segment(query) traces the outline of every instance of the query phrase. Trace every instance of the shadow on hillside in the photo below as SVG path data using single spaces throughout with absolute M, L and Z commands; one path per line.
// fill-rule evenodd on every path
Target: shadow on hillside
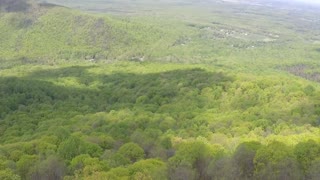
M 40 129 L 45 132 L 51 125 L 39 126 L 41 124 L 53 123 L 54 127 L 57 119 L 64 119 L 59 123 L 68 123 L 68 120 L 78 115 L 82 115 L 93 114 L 99 112 L 108 112 L 112 110 L 121 110 L 130 109 L 135 112 L 140 113 L 146 112 L 176 115 L 186 113 L 193 113 L 196 109 L 200 110 L 204 100 L 200 94 L 203 89 L 207 87 L 219 86 L 223 87 L 225 83 L 233 81 L 233 78 L 220 73 L 210 72 L 200 69 L 177 70 L 159 73 L 148 74 L 116 73 L 109 75 L 98 75 L 87 72 L 91 67 L 81 67 L 77 66 L 73 67 L 36 71 L 28 76 L 20 78 L 12 77 L 0 77 L 0 119 L 4 119 L 0 123 L 1 129 L 0 134 L 5 139 L 5 134 L 17 133 L 13 137 L 25 136 L 21 132 L 28 132 L 32 134 Z M 65 78 L 67 79 L 66 84 L 53 84 L 52 80 L 58 81 Z M 77 87 L 72 85 L 77 83 Z
M 26 77 L 20 78 L 1 78 L 0 83 L 1 97 L 2 117 L 8 113 L 19 111 L 19 107 L 40 107 L 41 105 L 52 106 L 53 109 L 58 109 L 64 111 L 75 111 L 81 113 L 85 113 L 114 110 L 122 108 L 132 108 L 135 104 L 153 106 L 152 111 L 156 111 L 161 105 L 179 101 L 185 94 L 190 93 L 199 94 L 203 88 L 215 86 L 223 86 L 224 82 L 229 82 L 234 79 L 221 73 L 208 72 L 201 69 L 177 70 L 166 72 L 150 74 L 117 73 L 109 75 L 98 75 L 89 73 L 87 70 L 93 67 L 84 67 L 74 66 L 76 67 L 60 68 L 61 69 L 38 71 L 33 73 Z M 74 82 L 59 86 L 45 80 L 48 79 L 66 78 L 71 76 Z M 73 83 L 82 85 L 79 87 L 73 87 Z
M 219 101 L 221 94 L 216 93 L 214 89 L 218 89 L 223 90 L 227 89 L 228 84 L 232 83 L 234 78 L 222 73 L 210 72 L 200 69 L 196 69 L 176 70 L 158 73 L 144 74 L 125 73 L 120 72 L 107 75 L 90 73 L 88 70 L 96 66 L 76 66 L 72 67 L 35 71 L 27 76 L 19 78 L 15 77 L 0 77 L 0 120 L 0 131 L 1 139 L 5 139 L 6 135 L 14 133 L 14 137 L 18 137 L 23 136 L 22 132 L 27 132 L 31 135 L 38 131 L 47 131 L 50 126 L 46 123 L 50 123 L 55 127 L 58 119 L 60 124 L 68 124 L 70 119 L 79 115 L 94 114 L 98 112 L 109 112 L 113 110 L 125 110 L 130 109 L 135 113 L 150 114 L 155 113 L 175 118 L 177 127 L 185 128 L 191 127 L 203 126 L 207 127 L 207 121 L 198 120 L 194 119 L 195 115 L 208 110 L 205 104 L 210 104 L 210 108 L 219 107 Z M 207 95 L 203 95 L 203 91 L 217 97 L 217 103 L 207 99 Z M 122 129 L 123 121 L 115 122 L 118 128 Z M 59 85 L 53 83 L 52 81 L 59 81 Z M 212 91 L 207 91 L 206 87 L 210 87 Z M 47 124 L 41 126 L 39 130 L 39 124 Z

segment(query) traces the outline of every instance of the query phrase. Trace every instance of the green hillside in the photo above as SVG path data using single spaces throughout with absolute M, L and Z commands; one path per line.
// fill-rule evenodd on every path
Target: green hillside
M 136 55 L 132 52 L 139 53 L 140 48 L 146 47 L 152 42 L 159 41 L 161 35 L 161 31 L 150 26 L 145 26 L 123 20 L 103 17 L 86 15 L 79 12 L 64 8 L 56 7 L 43 12 L 43 14 L 37 17 L 32 13 L 9 13 L 2 15 L 0 25 L 3 33 L 1 33 L 1 57 L 8 59 L 20 58 L 35 59 L 45 59 L 49 60 L 56 59 L 82 59 L 95 57 L 102 60 L 111 59 L 111 60 L 122 57 L 126 58 Z M 141 33 L 148 33 L 143 37 Z
M 123 6 L 130 1 L 124 0 L 102 6 L 107 1 L 64 1 L 69 7 L 77 6 L 91 12 L 84 12 L 52 4 L 18 0 L 5 0 L 0 3 L 0 180 L 79 180 L 118 180 L 180 180 L 243 180 L 284 180 L 315 180 L 319 178 L 320 166 L 320 101 L 319 36 L 318 21 L 311 21 L 319 13 L 311 9 L 298 13 L 294 10 L 280 8 L 273 14 L 268 7 L 206 1 L 210 6 L 193 1 L 185 4 L 180 1 L 165 2 L 137 0 L 138 5 L 132 16 L 125 15 L 132 6 Z M 96 12 L 104 12 L 113 4 L 114 11 L 104 14 Z

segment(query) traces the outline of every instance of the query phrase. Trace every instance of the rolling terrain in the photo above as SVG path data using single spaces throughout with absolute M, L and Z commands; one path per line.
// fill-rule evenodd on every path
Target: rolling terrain
M 221 179 L 288 179 L 293 180 L 308 179 L 315 180 L 319 178 L 320 166 L 320 31 L 319 10 L 316 5 L 304 5 L 279 1 L 199 1 L 105 0 L 93 1 L 77 0 L 59 1 L 5 0 L 0 2 L 0 179 L 8 180 L 111 179 L 173 179 L 198 179 L 202 180 Z

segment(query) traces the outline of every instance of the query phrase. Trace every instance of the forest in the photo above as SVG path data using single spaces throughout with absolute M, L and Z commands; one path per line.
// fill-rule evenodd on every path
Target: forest
M 137 7 L 127 0 L 115 1 L 63 1 L 0 0 L 0 180 L 7 180 L 196 180 L 318 180 L 320 176 L 320 66 L 320 32 L 319 9 L 298 9 L 294 6 L 278 7 L 274 13 L 262 6 L 230 2 L 210 1 L 204 3 L 173 1 L 156 2 L 145 0 L 137 0 Z

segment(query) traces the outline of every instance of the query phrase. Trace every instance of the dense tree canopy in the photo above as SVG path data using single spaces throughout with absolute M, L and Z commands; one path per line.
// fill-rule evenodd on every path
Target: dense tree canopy
M 180 16 L 170 18 L 146 17 L 116 17 L 88 14 L 62 7 L 32 3 L 20 0 L 0 0 L 0 179 L 8 180 L 63 180 L 83 179 L 88 180 L 110 179 L 163 180 L 204 180 L 303 179 L 320 179 L 320 115 L 319 56 L 317 49 L 317 30 L 308 31 L 318 25 L 304 22 L 306 35 L 299 33 L 302 27 L 292 24 L 291 19 L 265 19 L 276 23 L 283 22 L 285 27 L 274 28 L 266 27 L 264 21 L 252 23 L 256 30 L 244 26 L 248 18 L 225 21 L 216 14 L 215 21 L 201 17 L 190 23 L 183 14 L 183 22 Z M 217 3 L 218 12 L 229 14 L 229 8 L 223 7 Z M 285 18 L 291 13 L 281 11 Z M 242 12 L 252 11 L 248 9 L 240 8 Z M 293 15 L 299 22 L 303 18 Z M 232 6 L 231 10 L 240 12 Z

